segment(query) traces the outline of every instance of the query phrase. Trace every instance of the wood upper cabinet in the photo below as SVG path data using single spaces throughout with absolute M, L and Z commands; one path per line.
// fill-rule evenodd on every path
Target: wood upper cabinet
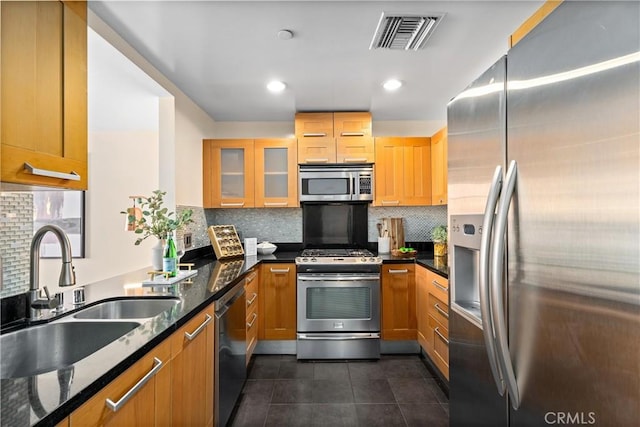
M 418 206 L 431 204 L 431 150 L 429 137 L 383 137 L 375 139 L 375 154 L 376 160 L 375 183 L 375 195 L 374 206 Z
M 513 47 L 529 33 L 534 28 L 561 4 L 563 0 L 548 0 L 519 27 L 514 32 L 509 38 L 509 47 Z
M 72 1 L 30 2 L 0 2 L 1 26 L 1 73 L 0 90 L 1 180 L 5 182 L 33 185 L 86 190 L 88 185 L 87 150 L 87 32 L 86 1 Z
M 340 137 L 336 138 L 336 155 L 337 163 L 374 163 L 375 159 L 374 138 L 366 136 L 360 137 L 351 136 L 349 137 Z
M 417 336 L 416 295 L 415 264 L 383 264 L 381 277 L 382 295 L 382 339 L 387 340 L 415 340 Z
M 262 265 L 261 278 L 261 285 L 259 290 L 260 302 L 258 309 L 260 328 L 258 332 L 258 338 L 268 340 L 282 340 L 295 339 L 297 330 L 296 309 L 296 273 L 295 264 L 289 263 L 268 263 Z
M 297 113 L 295 120 L 295 133 L 298 140 L 298 163 L 374 163 L 374 145 L 372 134 L 371 114 L 367 112 L 326 112 L 324 113 Z
M 172 395 L 170 358 L 171 354 L 171 345 L 169 340 L 165 340 L 72 413 L 69 418 L 69 426 L 111 426 L 115 427 L 132 426 L 171 426 Z M 124 398 L 128 392 L 132 392 L 128 398 Z
M 448 201 L 448 185 L 447 140 L 447 128 L 445 127 L 431 137 L 431 166 L 432 188 L 432 205 L 446 205 Z
M 334 137 L 372 137 L 372 118 L 370 112 L 335 112 L 333 115 L 333 121 Z
M 214 305 L 212 304 L 191 319 L 170 337 L 172 359 L 171 366 L 171 381 L 167 386 L 172 392 L 170 420 L 173 426 L 213 426 L 214 420 L 214 347 L 215 325 Z M 136 425 L 145 425 L 143 422 Z
M 231 208 L 254 207 L 255 202 L 254 193 L 254 175 L 255 171 L 254 154 L 254 140 L 236 140 L 204 139 L 203 144 L 203 208 Z
M 297 156 L 297 144 L 295 139 L 258 139 L 254 141 L 255 153 L 255 207 L 298 207 Z

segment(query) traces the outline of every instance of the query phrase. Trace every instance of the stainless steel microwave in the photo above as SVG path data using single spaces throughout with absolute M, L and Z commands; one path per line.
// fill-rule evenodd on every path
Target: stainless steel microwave
M 334 164 L 332 165 L 299 165 L 299 202 L 349 201 L 373 201 L 374 190 L 373 164 L 352 165 Z

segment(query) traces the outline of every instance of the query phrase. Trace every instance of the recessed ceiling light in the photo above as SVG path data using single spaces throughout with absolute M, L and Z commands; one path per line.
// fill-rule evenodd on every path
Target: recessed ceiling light
M 276 93 L 281 92 L 286 88 L 286 84 L 285 83 L 280 81 L 275 80 L 270 82 L 267 85 L 267 89 L 272 92 Z
M 390 79 L 386 81 L 385 81 L 383 85 L 384 89 L 388 91 L 394 91 L 398 89 L 402 86 L 402 82 L 396 79 Z
M 293 38 L 293 32 L 289 30 L 285 29 L 278 31 L 277 36 L 278 39 L 283 40 L 288 40 L 292 38 Z

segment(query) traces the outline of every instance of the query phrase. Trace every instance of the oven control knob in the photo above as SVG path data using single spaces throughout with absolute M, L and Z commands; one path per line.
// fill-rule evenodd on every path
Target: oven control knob
M 373 257 L 369 259 L 370 262 L 374 262 L 377 260 Z
M 303 263 L 304 262 L 308 262 L 308 258 L 304 257 L 306 258 L 302 258 Z
M 362 262 L 366 262 L 367 261 L 365 257 L 362 257 L 361 260 Z
M 314 257 L 310 259 L 311 262 L 315 262 L 318 260 Z

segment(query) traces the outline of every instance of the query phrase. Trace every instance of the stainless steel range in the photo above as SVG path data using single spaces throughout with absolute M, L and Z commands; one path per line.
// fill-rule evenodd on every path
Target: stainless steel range
M 380 357 L 380 268 L 382 260 L 366 249 L 324 249 L 306 249 L 296 258 L 297 272 L 297 359 L 375 359 Z

